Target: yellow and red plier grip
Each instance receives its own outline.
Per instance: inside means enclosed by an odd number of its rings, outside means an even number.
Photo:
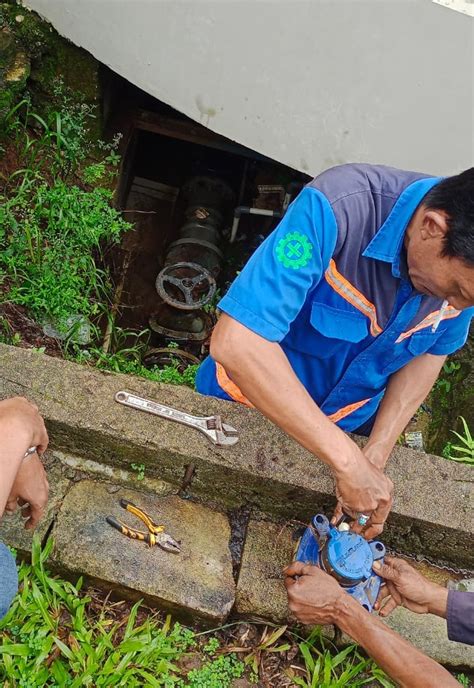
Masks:
[[[130,527],[115,518],[110,516],[106,517],[107,522],[113,527],[126,536],[132,539],[146,542],[150,547],[156,545],[169,552],[180,553],[180,544],[164,531],[164,526],[155,524],[148,514],[128,500],[124,499],[120,499],[120,506],[140,519],[146,526],[149,532],[144,532]]]

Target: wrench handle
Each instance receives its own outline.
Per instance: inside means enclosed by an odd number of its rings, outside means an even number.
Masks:
[[[193,427],[199,430],[207,430],[204,419],[192,415],[147,399],[123,391],[119,391],[115,396],[116,401],[124,405],[153,414],[166,419],[181,423],[188,426]]]

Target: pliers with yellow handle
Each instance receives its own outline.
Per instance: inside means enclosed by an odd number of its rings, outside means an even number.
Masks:
[[[180,544],[164,531],[164,526],[155,524],[147,513],[126,499],[120,499],[120,506],[124,509],[138,517],[148,527],[148,532],[140,531],[130,527],[115,518],[110,516],[106,517],[108,523],[123,534],[130,538],[142,541],[147,542],[150,547],[157,545],[166,551],[174,553],[179,553],[181,549]]]

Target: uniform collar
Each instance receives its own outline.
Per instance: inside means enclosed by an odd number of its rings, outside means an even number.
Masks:
[[[366,257],[373,258],[392,264],[392,273],[394,277],[400,278],[403,241],[406,229],[415,211],[424,197],[433,186],[440,182],[443,178],[425,178],[412,183],[402,192],[389,215],[377,233],[367,246],[362,255]]]

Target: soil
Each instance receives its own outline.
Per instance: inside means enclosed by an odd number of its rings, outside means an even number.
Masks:
[[[22,339],[14,344],[22,348],[44,348],[44,352],[51,356],[62,357],[62,352],[59,341],[47,336],[43,332],[42,327],[28,316],[25,308],[8,302],[0,303],[0,323],[2,318],[9,325],[5,328],[8,332],[2,331],[1,334],[8,340],[9,336],[19,335]]]

